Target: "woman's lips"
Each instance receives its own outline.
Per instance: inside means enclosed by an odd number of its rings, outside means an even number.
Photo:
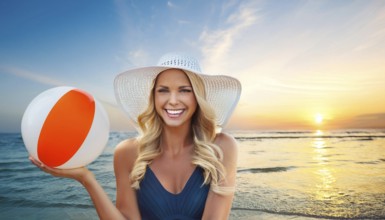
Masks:
[[[167,114],[170,118],[176,118],[183,114],[184,110],[185,109],[165,109],[165,110]]]

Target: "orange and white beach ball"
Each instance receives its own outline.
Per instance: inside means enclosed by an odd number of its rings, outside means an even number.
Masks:
[[[103,152],[109,137],[109,119],[107,114],[102,105],[90,94],[76,88],[63,86],[46,90],[34,98],[28,106],[23,116],[21,124],[21,132],[24,143],[30,155],[44,164],[48,166],[63,169],[69,169],[84,166],[92,162]]]

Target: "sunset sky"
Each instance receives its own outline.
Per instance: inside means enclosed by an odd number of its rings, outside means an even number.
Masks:
[[[90,92],[101,102],[108,112],[111,122],[111,131],[132,129],[124,115],[116,104],[113,88],[114,76],[132,67],[155,64],[162,54],[172,51],[181,51],[189,53],[200,60],[203,71],[209,74],[226,74],[237,78],[242,82],[243,90],[239,104],[227,126],[228,129],[285,130],[310,129],[379,128],[385,128],[385,0],[297,1],[218,0],[158,1],[129,1],[119,0],[111,1],[71,0],[67,1],[37,0],[0,1],[0,132],[19,132],[22,115],[32,99],[45,90],[60,85],[73,86]]]

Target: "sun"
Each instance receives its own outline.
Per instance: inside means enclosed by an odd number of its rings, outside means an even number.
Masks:
[[[316,124],[322,124],[323,120],[324,119],[322,114],[318,113],[317,113],[314,118]]]

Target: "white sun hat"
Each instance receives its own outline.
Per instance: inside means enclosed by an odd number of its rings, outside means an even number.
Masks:
[[[138,127],[137,118],[147,107],[153,81],[161,71],[176,68],[185,71],[189,71],[199,75],[203,80],[205,86],[206,98],[207,102],[211,105],[215,112],[216,116],[216,125],[223,128],[233,112],[239,100],[241,92],[241,85],[239,81],[233,77],[221,75],[207,75],[202,73],[198,61],[194,58],[186,54],[178,53],[170,53],[162,56],[157,65],[135,68],[121,73],[115,77],[114,84],[115,95],[118,103],[133,123],[135,127]]]

